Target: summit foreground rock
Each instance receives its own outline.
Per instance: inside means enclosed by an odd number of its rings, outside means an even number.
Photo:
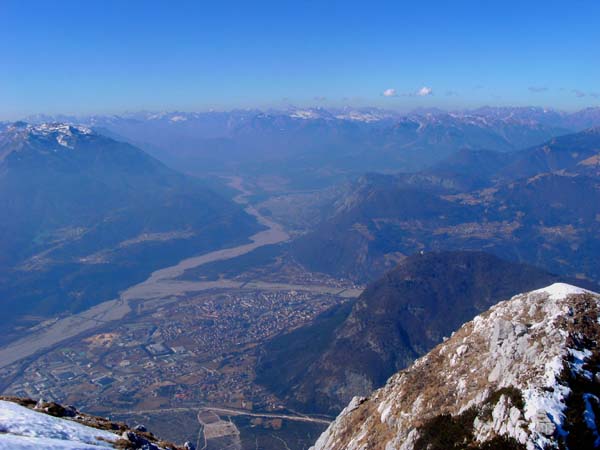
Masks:
[[[312,450],[367,450],[384,449],[388,450],[511,449],[585,449],[600,448],[600,349],[598,345],[600,337],[600,295],[568,284],[557,283],[545,288],[518,295],[493,307],[464,325],[449,339],[415,362],[411,367],[392,376],[385,386],[366,398],[355,397],[318,440]]]
[[[13,397],[0,397],[0,450],[101,450],[116,449],[139,450],[187,450],[195,448],[192,444],[187,443],[182,447],[161,440],[141,426],[137,426],[133,429],[124,423],[113,422],[108,419],[90,415],[80,412],[72,406],[63,406],[56,403]]]

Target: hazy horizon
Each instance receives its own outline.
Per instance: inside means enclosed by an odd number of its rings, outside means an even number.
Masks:
[[[86,119],[92,117],[127,117],[141,115],[197,114],[218,113],[230,113],[238,111],[254,111],[262,113],[276,113],[309,110],[320,110],[338,112],[345,110],[354,111],[379,111],[383,113],[396,114],[400,116],[415,114],[440,113],[456,114],[465,113],[474,113],[486,109],[526,109],[550,111],[565,114],[571,114],[588,110],[600,108],[600,105],[593,105],[570,109],[539,105],[494,105],[486,104],[474,107],[452,108],[435,107],[397,108],[368,105],[359,105],[325,106],[316,104],[298,105],[291,104],[279,106],[268,106],[217,108],[203,108],[183,110],[179,109],[145,109],[99,112],[84,112],[74,113],[66,112],[46,113],[40,112],[24,115],[0,118],[4,122],[57,120]]]

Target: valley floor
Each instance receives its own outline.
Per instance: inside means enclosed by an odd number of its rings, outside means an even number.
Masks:
[[[142,421],[154,411],[177,416],[208,407],[221,418],[234,417],[230,430],[241,430],[241,444],[244,449],[252,439],[283,439],[290,448],[307,448],[328,422],[327,418],[309,417],[291,412],[277,397],[255,382],[254,368],[261,351],[261,345],[274,336],[309,323],[324,310],[358,296],[363,289],[350,283],[307,272],[287,262],[281,263],[276,272],[266,269],[213,280],[184,276],[191,270],[212,262],[229,260],[258,248],[288,239],[282,228],[249,206],[247,210],[269,229],[251,237],[252,243],[187,259],[174,266],[157,271],[144,282],[125,290],[118,299],[103,303],[85,312],[42,325],[29,336],[0,349],[0,386],[3,392],[31,398],[44,398],[78,405],[84,410]],[[165,427],[166,438],[180,441],[197,439],[198,421],[185,419],[182,427]],[[244,192],[235,201],[244,202],[248,193]]]

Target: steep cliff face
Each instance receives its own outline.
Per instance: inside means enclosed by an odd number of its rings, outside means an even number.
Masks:
[[[410,368],[391,377],[386,385],[367,398],[355,398],[317,441],[313,450],[337,449],[358,450],[376,449],[421,450],[470,448],[477,449],[569,449],[600,448],[600,347],[600,295],[567,284],[557,283],[545,288],[518,295],[493,307],[462,327],[449,339],[415,362]]]

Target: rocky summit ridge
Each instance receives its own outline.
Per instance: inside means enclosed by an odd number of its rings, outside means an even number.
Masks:
[[[569,449],[600,448],[600,347],[600,295],[563,283],[557,283],[545,288],[518,295],[495,306],[464,325],[448,339],[407,369],[392,376],[385,386],[366,398],[355,397],[317,441],[312,450],[383,450],[516,449]]]

